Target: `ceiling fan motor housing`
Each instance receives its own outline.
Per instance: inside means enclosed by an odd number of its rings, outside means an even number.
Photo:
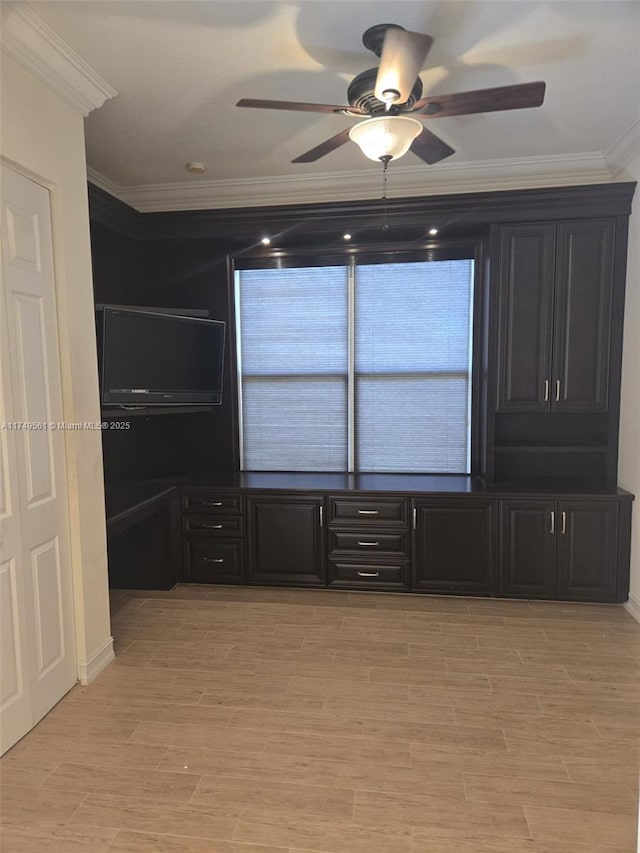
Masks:
[[[348,88],[347,95],[350,106],[358,108],[371,115],[381,114],[394,115],[403,112],[411,111],[415,102],[421,98],[423,90],[422,82],[418,76],[406,103],[392,105],[388,111],[385,103],[375,96],[374,92],[378,71],[377,67],[363,71],[353,78]]]
[[[381,56],[385,35],[388,29],[393,29],[404,30],[405,28],[397,24],[385,23],[383,24],[375,25],[367,29],[362,36],[363,45],[377,56]]]

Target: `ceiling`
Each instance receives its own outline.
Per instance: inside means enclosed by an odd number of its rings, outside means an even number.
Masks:
[[[240,109],[234,105],[241,96],[345,104],[347,84],[355,74],[378,63],[376,57],[362,46],[361,37],[366,27],[389,21],[435,37],[421,77],[426,94],[440,94],[540,80],[547,81],[545,104],[536,109],[429,120],[428,126],[457,151],[436,167],[422,164],[411,152],[395,165],[398,187],[425,188],[434,183],[470,186],[479,173],[487,183],[506,175],[535,174],[547,183],[552,172],[585,175],[577,180],[606,179],[607,162],[640,114],[640,2],[633,0],[527,2],[446,0],[442,2],[333,0],[208,2],[204,0],[113,2],[54,2],[29,4],[59,36],[119,93],[86,118],[87,159],[93,178],[140,208],[226,205],[229,198],[245,204],[298,192],[310,201],[322,198],[323,187],[355,197],[380,192],[380,171],[352,142],[312,164],[291,164],[293,158],[355,122],[346,116]],[[188,161],[204,161],[209,169],[203,177],[193,177],[183,168]]]

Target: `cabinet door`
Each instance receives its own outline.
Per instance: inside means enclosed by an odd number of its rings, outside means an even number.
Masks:
[[[614,221],[609,219],[560,222],[557,228],[557,249],[555,331],[553,353],[553,372],[552,409],[560,411],[606,411],[608,404],[608,381],[612,307]]]
[[[559,598],[593,600],[598,601],[615,600],[617,564],[617,523],[618,507],[615,502],[591,500],[559,501],[559,541],[557,593]]]
[[[415,501],[416,523],[414,546],[413,589],[420,591],[495,594],[497,590],[495,535],[495,500],[466,498],[459,499]]]
[[[548,598],[555,597],[556,579],[556,545],[558,533],[558,517],[555,501],[539,499],[508,499],[500,502],[500,593],[506,596]]]
[[[498,410],[516,412],[543,412],[549,409],[551,366],[551,344],[553,309],[555,224],[533,224],[502,226],[499,231],[498,265],[499,319]]]
[[[249,556],[247,570],[248,582],[255,583],[312,586],[324,585],[326,581],[324,534],[322,527],[324,503],[322,496],[269,496],[265,497],[251,497],[247,499],[249,541]]]

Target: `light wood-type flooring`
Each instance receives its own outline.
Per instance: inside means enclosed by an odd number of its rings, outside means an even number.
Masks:
[[[619,606],[251,588],[180,586],[168,593],[122,592],[113,595],[113,626],[118,658],[88,687],[76,686],[43,721],[2,759],[2,853],[405,853],[630,853],[636,849],[640,680],[640,626]]]

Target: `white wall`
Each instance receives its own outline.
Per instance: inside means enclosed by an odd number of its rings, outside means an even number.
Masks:
[[[618,480],[620,486],[632,492],[637,496],[633,507],[631,573],[629,608],[640,622],[640,185],[634,195],[633,210],[629,225],[629,243],[626,294],[623,360],[621,417]],[[625,179],[640,181],[640,155],[625,170]]]
[[[11,59],[2,55],[2,155],[20,171],[48,186],[51,192],[54,256],[60,340],[65,420],[69,422],[100,422],[90,246],[83,120],[81,115]],[[101,439],[99,431],[74,431],[66,432],[67,473],[70,503],[72,562],[79,676],[84,681],[96,674],[113,657],[109,610]]]

